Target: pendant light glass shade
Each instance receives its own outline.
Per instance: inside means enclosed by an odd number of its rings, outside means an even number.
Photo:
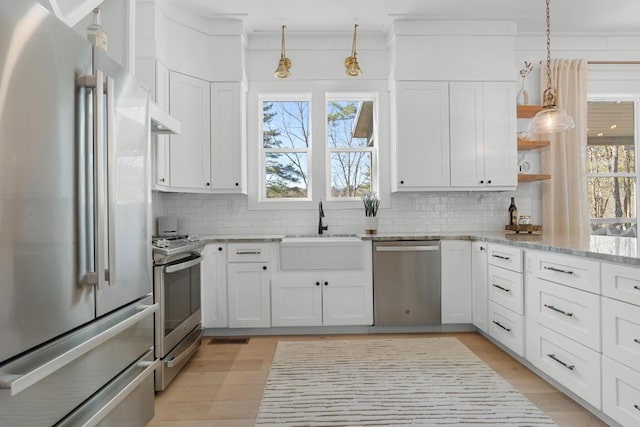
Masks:
[[[543,95],[543,107],[541,111],[536,114],[529,125],[528,132],[531,134],[547,134],[565,131],[574,128],[575,124],[573,118],[563,110],[557,107],[556,102],[556,93],[552,86],[551,75],[550,30],[550,0],[546,0],[546,47],[547,59],[546,63],[547,83],[547,87]]]
[[[356,36],[358,24],[355,24],[354,29],[352,48],[351,56],[347,57],[344,62],[346,69],[345,74],[352,77],[356,77],[361,75],[362,71],[359,66],[357,61],[356,42]]]
[[[279,62],[277,68],[274,73],[274,77],[279,78],[288,78],[291,74],[289,70],[291,66],[291,60],[285,56],[285,30],[286,26],[282,25],[281,42],[281,53]]]

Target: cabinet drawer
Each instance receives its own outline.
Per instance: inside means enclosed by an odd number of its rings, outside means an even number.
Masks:
[[[602,263],[602,291],[603,295],[640,306],[640,268],[629,267],[614,264]]]
[[[612,358],[640,372],[640,307],[624,303],[604,297],[602,303],[603,353]]]
[[[490,265],[488,268],[488,285],[489,299],[513,311],[518,314],[524,314],[523,291],[523,278],[521,273]]]
[[[247,242],[245,243],[229,243],[228,247],[227,262],[270,262],[270,243],[258,242]]]
[[[603,412],[624,426],[636,426],[640,425],[640,373],[633,370],[603,355],[602,360],[603,379],[602,388]]]
[[[517,314],[491,301],[489,301],[489,314],[488,318],[489,332],[491,336],[505,345],[520,356],[524,356],[524,323],[523,316]]]
[[[597,352],[528,319],[526,334],[527,338],[526,349],[526,358],[532,363],[555,380],[598,409],[601,409],[601,355]]]
[[[536,278],[531,278],[527,283],[527,316],[552,330],[589,347],[600,352],[600,337],[601,333],[600,320],[600,296]]]
[[[570,256],[565,256],[550,252],[533,252],[527,252],[526,261],[526,269],[536,277],[594,293],[600,293],[600,265],[598,262]]]
[[[489,264],[501,267],[518,272],[523,272],[522,250],[521,249],[509,246],[494,244],[490,244],[488,247],[488,262]]]

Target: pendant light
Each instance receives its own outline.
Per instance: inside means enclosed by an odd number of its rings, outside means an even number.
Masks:
[[[543,109],[535,115],[529,126],[528,132],[532,134],[547,134],[565,131],[574,128],[575,124],[573,118],[563,110],[557,107],[556,102],[556,90],[552,87],[551,70],[550,37],[550,0],[546,0],[546,48],[547,58],[546,63],[547,83],[547,87],[543,94]]]
[[[282,25],[281,42],[281,54],[278,66],[274,73],[274,77],[279,78],[288,78],[291,74],[289,70],[291,66],[291,60],[285,56],[285,30],[286,26]]]
[[[346,69],[344,73],[351,77],[356,77],[361,75],[362,71],[359,66],[357,61],[356,42],[356,35],[358,24],[355,24],[354,29],[352,48],[351,56],[347,57],[344,62]]]

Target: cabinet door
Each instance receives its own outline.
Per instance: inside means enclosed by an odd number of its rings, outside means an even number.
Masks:
[[[471,277],[471,243],[468,241],[452,241],[441,241],[441,266],[442,324],[450,323],[463,324],[472,322]]]
[[[244,94],[241,83],[211,83],[211,188],[215,190],[230,190],[234,192],[243,192],[245,187],[245,176],[246,172],[245,161],[245,121]]]
[[[170,72],[170,114],[181,122],[182,131],[180,135],[170,135],[170,150],[171,160],[170,165],[171,187],[189,189],[210,189],[210,91],[209,82],[175,72]]]
[[[321,283],[322,291],[323,325],[373,325],[373,289],[371,273],[344,273],[324,274]]]
[[[514,83],[509,82],[483,83],[483,134],[484,148],[483,152],[484,168],[484,179],[486,183],[491,182],[488,186],[517,186],[517,141],[515,93]]]
[[[170,144],[168,135],[157,135],[155,143],[153,147],[155,151],[155,175],[154,179],[157,186],[170,186]],[[165,65],[156,60],[155,69],[155,73],[156,77],[155,82],[155,100],[159,107],[166,111],[170,111],[169,98],[170,83],[169,80],[169,70]]]
[[[471,264],[472,272],[471,278],[472,284],[472,320],[474,325],[483,331],[487,332],[487,320],[488,300],[487,279],[488,275],[487,268],[487,244],[484,242],[472,242]]]
[[[316,275],[291,273],[272,278],[271,287],[271,296],[272,326],[313,326],[322,325],[322,286],[321,279]]]
[[[451,187],[473,187],[486,185],[483,157],[483,96],[482,83],[450,82],[450,120],[451,126],[450,135],[451,157]]]
[[[203,252],[204,258],[202,265],[202,285],[201,289],[202,307],[202,321],[203,327],[228,327],[227,295],[226,246],[223,242],[218,244],[210,244],[206,246]]]
[[[436,187],[446,187],[450,185],[449,172],[449,121],[448,84],[440,82],[422,82],[402,83],[398,82],[396,89],[396,127],[396,189],[400,191],[405,190],[409,191],[421,188]]]
[[[270,327],[270,272],[268,263],[229,263],[227,268],[228,278],[229,327]]]

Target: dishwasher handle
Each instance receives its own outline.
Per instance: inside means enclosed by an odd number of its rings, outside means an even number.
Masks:
[[[435,251],[439,251],[440,249],[439,245],[435,246],[382,246],[376,247],[376,252],[418,252]]]

